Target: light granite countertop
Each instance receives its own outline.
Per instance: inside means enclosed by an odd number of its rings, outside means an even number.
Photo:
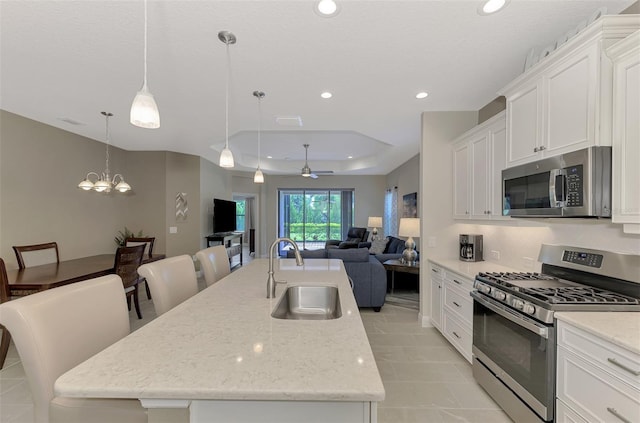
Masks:
[[[456,259],[438,258],[429,258],[430,261],[446,269],[457,273],[470,279],[475,279],[475,276],[480,272],[516,272],[516,269],[511,268],[488,261],[472,262],[467,262]]]
[[[342,312],[339,319],[322,321],[274,319],[270,315],[287,286],[278,283],[276,299],[266,299],[267,259],[257,259],[231,274],[60,377],[55,384],[55,394],[68,397],[94,397],[160,399],[363,401],[383,401],[385,392],[342,262],[338,260],[308,259],[303,267],[296,267],[294,259],[280,259],[276,267],[276,279],[287,280],[290,286],[307,283],[338,286]]]
[[[636,354],[640,355],[640,312],[556,312],[555,316],[557,320],[564,321],[578,328],[611,342]]]

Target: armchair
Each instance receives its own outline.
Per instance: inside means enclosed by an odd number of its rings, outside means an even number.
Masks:
[[[358,248],[361,242],[366,242],[369,236],[369,232],[367,228],[359,227],[350,227],[347,234],[347,238],[343,241],[339,240],[328,240],[325,245],[326,249],[335,248],[345,249],[348,248]]]

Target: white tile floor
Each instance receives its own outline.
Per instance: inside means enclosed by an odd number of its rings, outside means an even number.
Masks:
[[[508,418],[474,381],[470,366],[434,328],[423,328],[418,324],[417,311],[386,304],[378,314],[369,309],[362,309],[361,314],[386,391],[386,399],[378,406],[378,419],[379,423],[420,422],[464,422],[489,423],[511,422]],[[17,352],[12,344],[4,367],[0,372],[0,423],[33,423],[33,408],[31,396]],[[137,319],[134,309],[130,313],[131,329],[136,330],[156,317],[152,302],[147,300],[142,287],[141,298],[142,320]]]

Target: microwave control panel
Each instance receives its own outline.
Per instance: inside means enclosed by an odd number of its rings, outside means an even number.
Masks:
[[[566,173],[566,192],[567,190],[566,203],[566,207],[582,207],[584,199],[583,198],[583,165],[578,165],[576,166],[572,166],[564,169]]]

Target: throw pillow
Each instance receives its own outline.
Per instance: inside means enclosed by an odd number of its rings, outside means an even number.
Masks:
[[[386,246],[389,241],[389,238],[386,238],[382,239],[374,240],[371,242],[371,246],[369,249],[369,253],[374,255],[381,254],[384,252]]]

